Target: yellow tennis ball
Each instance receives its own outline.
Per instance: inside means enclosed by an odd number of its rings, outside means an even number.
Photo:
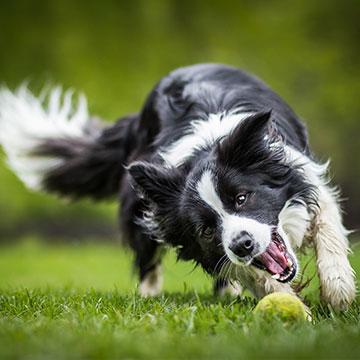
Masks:
[[[293,295],[285,293],[276,292],[266,296],[259,301],[254,310],[254,315],[259,318],[261,317],[262,319],[269,320],[276,318],[288,323],[293,322],[303,321],[307,319],[307,315],[304,304],[302,303],[300,299]]]

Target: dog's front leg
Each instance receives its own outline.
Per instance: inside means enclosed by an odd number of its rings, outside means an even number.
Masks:
[[[355,274],[348,260],[349,246],[347,237],[348,233],[342,224],[341,212],[337,200],[337,194],[324,184],[319,189],[318,206],[319,204],[319,213],[315,216],[313,241],[314,240],[317,262],[317,269],[320,280],[321,292],[321,296],[323,300],[331,305],[335,310],[344,310],[354,299],[356,294],[356,290],[354,278]]]
[[[239,296],[242,294],[243,290],[242,286],[239,281],[233,280],[235,281],[231,281],[220,278],[218,278],[214,280],[213,288],[213,292],[215,296],[219,296],[222,297],[227,295],[234,296]]]
[[[286,150],[290,161],[301,168],[305,177],[317,190],[317,197],[318,209],[314,209],[315,213],[313,220],[312,236],[314,243],[317,259],[317,267],[321,288],[321,297],[335,309],[346,309],[349,304],[354,300],[356,293],[355,281],[354,278],[355,274],[348,260],[349,246],[347,237],[348,233],[342,223],[341,211],[337,199],[337,193],[327,186],[326,176],[328,164],[320,165],[310,160],[302,154],[287,146]]]

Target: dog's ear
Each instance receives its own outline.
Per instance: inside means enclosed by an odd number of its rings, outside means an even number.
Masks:
[[[180,194],[184,184],[184,177],[178,169],[174,168],[169,168],[145,162],[135,162],[126,168],[132,179],[135,188],[139,193],[143,197],[158,205],[166,206],[167,205],[174,205],[174,200],[176,196]]]
[[[220,162],[231,166],[242,165],[247,165],[241,162],[243,161],[250,162],[256,156],[258,162],[259,156],[264,155],[268,150],[268,145],[275,136],[276,130],[272,125],[271,116],[271,111],[266,112],[260,112],[250,116],[241,121],[231,133],[220,141],[217,147],[217,157]]]

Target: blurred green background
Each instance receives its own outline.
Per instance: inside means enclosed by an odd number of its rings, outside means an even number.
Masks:
[[[241,67],[259,76],[288,101],[297,113],[307,121],[313,149],[322,160],[332,157],[332,170],[335,181],[342,186],[345,203],[347,225],[353,228],[359,227],[360,198],[358,189],[360,170],[359,114],[360,72],[360,4],[358,0],[277,1],[271,0],[223,1],[171,0],[94,1],[90,0],[15,0],[0,2],[0,81],[14,88],[26,79],[30,82],[30,87],[37,91],[46,83],[57,83],[83,91],[88,97],[91,112],[109,120],[139,109],[152,86],[165,74],[177,67],[200,62],[221,62]],[[114,239],[117,233],[116,216],[116,203],[93,205],[86,201],[70,205],[48,196],[28,192],[1,160],[0,171],[0,237],[2,241],[27,234],[40,234],[53,239],[79,239],[91,236],[99,238]]]

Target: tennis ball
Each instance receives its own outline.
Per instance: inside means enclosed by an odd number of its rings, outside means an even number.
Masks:
[[[262,319],[269,320],[276,318],[288,323],[295,322],[303,321],[307,319],[307,315],[304,304],[296,296],[286,293],[276,292],[266,296],[259,301],[254,310],[254,315],[259,318],[261,317]]]

